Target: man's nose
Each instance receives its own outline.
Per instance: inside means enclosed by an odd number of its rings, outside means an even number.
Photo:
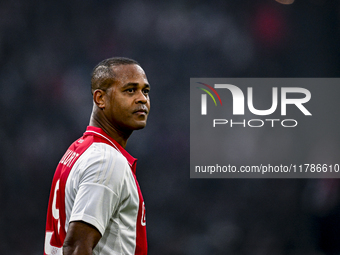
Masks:
[[[139,91],[137,95],[136,102],[137,103],[141,103],[146,104],[148,100],[148,96],[143,93],[143,91]]]

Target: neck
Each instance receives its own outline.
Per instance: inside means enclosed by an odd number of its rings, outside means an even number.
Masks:
[[[99,110],[97,110],[93,109],[90,119],[89,125],[92,126],[100,128],[108,135],[121,145],[124,149],[126,147],[127,141],[130,136],[132,132],[133,131],[125,132],[124,132],[120,130],[114,126],[105,118],[100,114]]]

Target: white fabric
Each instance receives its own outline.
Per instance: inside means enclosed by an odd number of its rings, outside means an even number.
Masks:
[[[102,236],[102,237],[92,253],[102,255],[111,254],[134,254],[136,242],[136,221],[138,213],[139,202],[138,191],[134,177],[125,157],[112,147],[104,143],[93,143],[79,158],[72,168],[67,180],[65,190],[66,232],[70,221],[84,221],[96,227]]]

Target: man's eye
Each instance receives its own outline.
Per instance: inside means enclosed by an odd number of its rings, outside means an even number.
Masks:
[[[143,91],[145,94],[149,94],[150,90],[148,89],[146,89]]]
[[[130,93],[134,92],[134,89],[132,88],[125,90]]]

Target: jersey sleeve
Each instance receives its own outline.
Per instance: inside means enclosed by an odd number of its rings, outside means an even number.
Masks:
[[[69,179],[70,181],[71,192],[74,191],[75,195],[69,222],[76,221],[83,221],[92,225],[97,228],[102,236],[111,217],[116,211],[121,200],[122,190],[124,175],[129,167],[125,158],[114,149],[106,144],[98,143],[99,144],[94,144],[83,154],[74,167],[72,175],[73,177]]]

